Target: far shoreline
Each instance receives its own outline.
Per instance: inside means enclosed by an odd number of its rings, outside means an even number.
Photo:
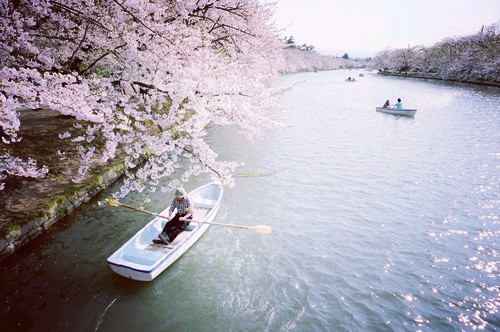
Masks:
[[[464,80],[446,79],[446,80],[440,77],[436,76],[427,75],[420,73],[412,73],[396,72],[382,71],[380,70],[376,73],[379,75],[385,76],[406,77],[411,78],[428,79],[445,82],[464,83],[476,85],[493,87],[500,88],[500,82],[476,81]]]

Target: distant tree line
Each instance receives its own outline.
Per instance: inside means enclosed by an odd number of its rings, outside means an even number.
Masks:
[[[298,48],[290,48],[285,45],[282,50],[284,60],[280,69],[279,72],[283,74],[307,71],[312,71],[331,70],[345,68],[362,68],[366,67],[366,63],[360,62],[356,60],[347,59],[330,55],[323,55],[314,50],[305,52]]]
[[[421,46],[403,49],[386,50],[379,53],[372,61],[373,68],[385,71],[440,78],[444,80],[450,80],[500,83],[500,27],[498,23],[487,27],[483,27],[478,33],[469,36],[453,38],[447,38],[428,48]]]
[[[305,44],[305,43],[301,45],[296,45],[295,41],[293,36],[285,36],[283,39],[284,42],[287,48],[291,48],[296,49],[303,51],[312,51],[314,48],[314,46]]]
[[[365,68],[367,63],[361,63],[356,60],[350,59],[347,53],[340,57],[329,55],[323,55],[314,50],[314,46],[305,44],[297,45],[293,36],[286,36],[280,39],[283,45],[282,50],[283,58],[284,60],[279,70],[280,73],[291,73],[307,71],[331,70],[345,68]]]

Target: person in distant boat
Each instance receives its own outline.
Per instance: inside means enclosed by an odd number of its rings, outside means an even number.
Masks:
[[[383,108],[389,108],[390,106],[390,101],[388,100],[386,100],[385,105],[384,103]]]
[[[162,231],[158,236],[159,240],[154,238],[153,242],[156,244],[168,244],[173,241],[178,234],[187,226],[188,226],[190,222],[189,220],[193,218],[192,205],[183,188],[176,190],[174,198],[170,206],[168,217],[170,220],[166,224]],[[172,214],[177,207],[177,212],[173,218],[171,218]]]
[[[402,103],[400,98],[397,99],[398,102],[395,104],[393,105],[398,109],[402,109],[403,107]]]

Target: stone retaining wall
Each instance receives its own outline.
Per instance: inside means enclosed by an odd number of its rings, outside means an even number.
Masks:
[[[63,218],[83,204],[88,203],[91,198],[106,188],[118,179],[124,174],[124,166],[123,161],[104,169],[85,183],[77,185],[65,194],[52,197],[38,210],[34,213],[32,218],[21,225],[12,227],[0,237],[0,261],[8,257],[21,247],[47,230],[54,224]]]

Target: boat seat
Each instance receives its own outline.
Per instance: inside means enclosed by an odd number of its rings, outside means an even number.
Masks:
[[[205,198],[199,201],[195,201],[194,204],[193,202],[194,206],[202,208],[212,208],[215,204],[217,201],[211,199]]]
[[[184,228],[184,231],[191,231],[195,229],[198,225],[199,224],[195,222],[191,222],[189,225]]]
[[[194,219],[199,220],[203,220],[210,210],[211,209],[203,208],[199,208],[198,206],[194,208],[193,220]],[[186,231],[191,231],[197,227],[199,223],[195,222],[191,222],[186,228],[183,229]]]

